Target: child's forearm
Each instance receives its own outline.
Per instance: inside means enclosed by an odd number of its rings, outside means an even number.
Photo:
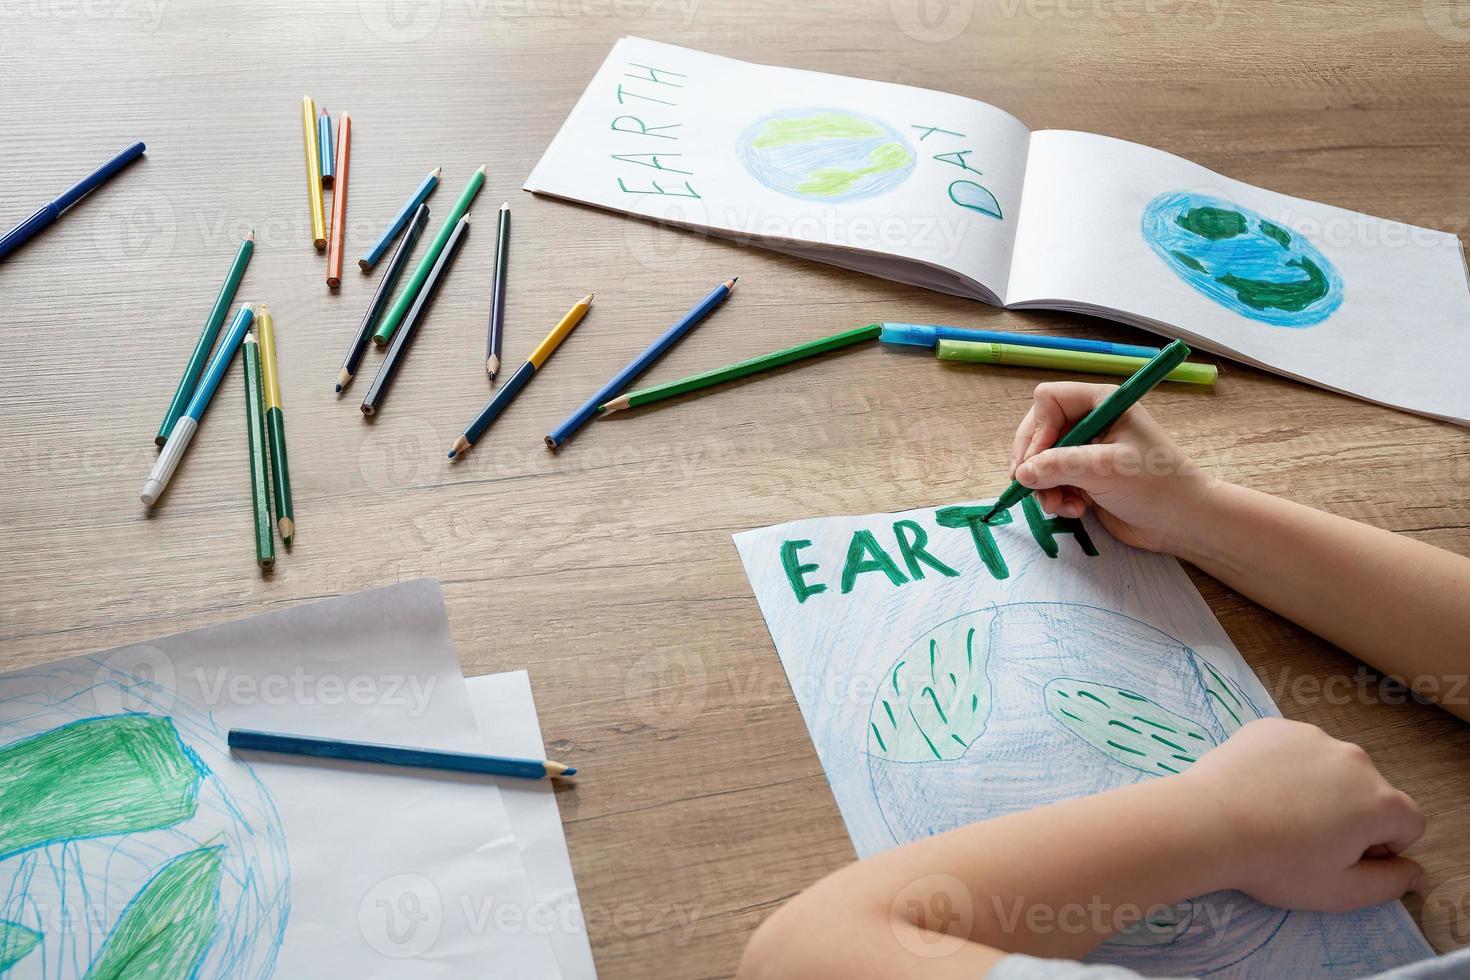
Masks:
[[[800,895],[771,918],[753,943],[741,976],[763,980],[836,977],[939,978],[979,976],[1006,952],[1077,959],[1113,933],[1192,896],[1228,886],[1235,845],[1224,822],[1207,806],[1187,775],[1145,781],[1119,790],[970,825],[887,852],[839,871]]]
[[[1220,483],[1212,490],[1184,536],[1179,555],[1231,587],[1405,683],[1464,719],[1470,720],[1470,559],[1399,535],[1238,486]]]

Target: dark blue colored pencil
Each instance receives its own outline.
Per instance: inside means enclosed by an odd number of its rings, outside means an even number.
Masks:
[[[486,774],[531,779],[574,775],[577,769],[555,761],[514,758],[351,741],[241,729],[229,729],[227,736],[228,745],[233,749],[260,751],[399,766]]]
[[[505,299],[510,223],[510,211],[508,203],[503,203],[499,211],[495,268],[492,290],[492,303],[489,322],[487,341],[486,368],[490,381],[494,382],[500,366],[503,339]]]
[[[144,154],[147,146],[140,140],[126,148],[70,188],[54,200],[42,206],[37,212],[14,227],[0,239],[0,261],[20,245],[56,221],[61,215],[93,190],[111,178],[130,162]]]
[[[597,414],[599,406],[623,392],[626,387],[642,374],[685,334],[695,327],[729,296],[739,277],[735,277],[717,286],[699,303],[605,384],[545,438],[546,447],[554,450],[560,447],[579,429]]]
[[[335,390],[340,393],[349,383],[357,371],[379,319],[386,310],[393,291],[407,264],[408,259],[429,218],[430,210],[426,204],[420,204],[406,233],[399,243],[372,298],[340,371]]]

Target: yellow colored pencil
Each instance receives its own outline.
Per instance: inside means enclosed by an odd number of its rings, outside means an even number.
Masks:
[[[314,100],[309,94],[302,97],[302,119],[305,147],[309,202],[311,213],[313,244],[318,251],[325,250],[327,243],[327,235],[321,179],[320,162],[318,147],[317,112]]]

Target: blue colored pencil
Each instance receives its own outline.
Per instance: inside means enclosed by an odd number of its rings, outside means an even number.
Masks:
[[[597,415],[599,406],[618,395],[655,362],[677,341],[696,326],[729,296],[738,280],[738,276],[717,286],[699,303],[599,389],[571,415],[544,438],[547,448],[554,450],[560,447],[579,429]]]
[[[1002,343],[1061,350],[1111,354],[1149,358],[1159,353],[1159,348],[1140,346],[1077,338],[1064,338],[1038,334],[1004,332],[939,325],[884,322],[880,338],[883,343],[935,348],[941,339],[991,343]]]
[[[70,188],[54,200],[42,206],[38,211],[8,231],[0,241],[0,260],[30,238],[53,223],[82,198],[111,178],[130,162],[144,154],[147,146],[140,140],[126,148]]]
[[[365,274],[370,272],[375,264],[381,259],[401,230],[407,225],[420,204],[424,203],[437,186],[442,172],[442,167],[437,167],[429,173],[410,198],[401,208],[379,238],[364,256],[359,259],[359,266]]]
[[[165,489],[191,441],[220,381],[254,320],[254,307],[247,303],[237,314],[195,388],[188,406],[172,427],[170,434],[147,479],[141,497],[143,504],[151,507]]]
[[[323,187],[331,186],[334,182],[335,174],[335,144],[333,140],[331,118],[326,107],[319,109],[318,124],[319,163],[321,182]]]
[[[531,779],[574,775],[577,769],[555,761],[515,758],[351,741],[232,728],[228,731],[227,742],[231,748],[399,766],[486,774]]]

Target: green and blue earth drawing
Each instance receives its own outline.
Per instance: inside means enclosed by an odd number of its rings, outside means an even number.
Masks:
[[[1256,321],[1279,326],[1299,328],[1315,325],[1329,317],[1341,305],[1344,282],[1335,267],[1317,248],[1301,236],[1251,210],[1222,199],[1190,192],[1165,192],[1150,202],[1143,212],[1140,231],[1151,249],[1187,284],[1219,305]]]
[[[892,127],[876,119],[850,111],[830,108],[802,108],[785,110],[765,116],[748,127],[738,139],[737,152],[741,162],[752,177],[770,189],[798,199],[832,203],[867,199],[896,188],[910,176],[916,165],[916,154],[907,140]]]

